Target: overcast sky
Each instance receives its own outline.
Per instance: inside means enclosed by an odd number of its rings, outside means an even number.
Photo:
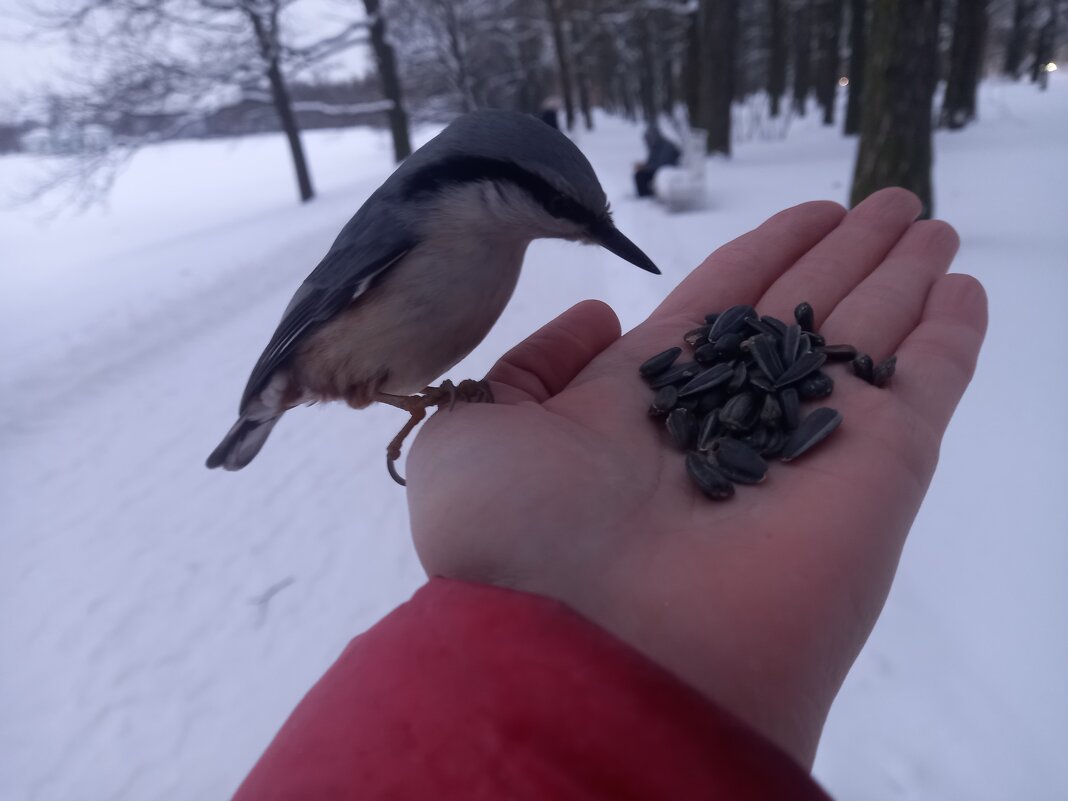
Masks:
[[[9,101],[22,90],[29,91],[43,83],[69,65],[66,48],[57,39],[46,40],[28,24],[24,4],[16,0],[0,0],[0,101]]]
[[[12,101],[43,86],[60,82],[64,73],[75,67],[68,48],[62,38],[35,28],[26,9],[27,0],[0,0],[0,115],[8,110]],[[302,39],[312,37],[320,28],[324,35],[336,32],[344,19],[354,12],[363,16],[362,4],[347,0],[302,0],[293,9],[294,18]],[[337,59],[330,70],[332,76],[338,78],[361,75],[369,66],[368,47],[358,46]]]

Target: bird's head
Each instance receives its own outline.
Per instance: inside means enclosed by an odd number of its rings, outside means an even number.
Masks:
[[[404,193],[407,198],[426,198],[438,216],[447,216],[449,223],[465,230],[473,228],[521,239],[560,238],[597,244],[646,271],[660,274],[653,261],[614,226],[604,191],[589,161],[566,136],[533,116],[503,111],[478,111],[460,117],[404,163]]]

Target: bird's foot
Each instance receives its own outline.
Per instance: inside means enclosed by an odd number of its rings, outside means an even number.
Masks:
[[[493,402],[493,395],[488,382],[468,379],[460,382],[458,386],[447,380],[437,387],[426,387],[421,395],[405,396],[388,395],[382,392],[377,396],[378,400],[408,411],[411,417],[387,446],[387,469],[391,477],[402,486],[406,486],[406,480],[397,472],[395,463],[400,457],[404,440],[425,417],[428,408],[446,406],[450,410],[454,407],[457,400],[473,403]]]
[[[470,379],[464,379],[458,386],[447,380],[437,387],[428,387],[424,389],[422,397],[432,399],[428,405],[442,406],[447,399],[449,410],[453,409],[457,400],[474,403],[493,402],[494,398],[488,382],[484,380],[478,381]]]

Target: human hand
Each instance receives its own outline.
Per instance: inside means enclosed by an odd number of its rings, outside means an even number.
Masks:
[[[433,417],[419,434],[408,461],[408,493],[414,542],[427,574],[499,585],[557,598],[642,652],[777,743],[803,765],[810,766],[832,700],[882,609],[905,539],[936,467],[941,437],[971,377],[986,327],[986,299],[980,284],[966,275],[944,275],[959,245],[954,229],[939,221],[915,221],[922,205],[904,190],[883,190],[847,213],[837,204],[816,201],[789,209],[713,253],[639,326],[621,338],[615,314],[605,305],[589,301],[572,308],[512,350],[490,372],[495,404],[464,404]],[[848,342],[879,359],[898,353],[898,371],[889,389],[877,389],[831,366],[837,384],[829,403],[843,413],[844,423],[828,441],[789,466],[773,465],[763,485],[741,488],[727,503],[705,499],[685,474],[684,457],[645,416],[653,394],[637,376],[637,366],[702,323],[704,314],[743,302],[786,320],[799,301],[810,301],[827,342]]]

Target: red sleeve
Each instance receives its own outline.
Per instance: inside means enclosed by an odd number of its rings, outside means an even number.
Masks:
[[[651,661],[559,603],[535,595],[434,578],[411,599],[354,641],[297,707],[236,794],[235,801],[334,801],[362,799],[462,801],[637,799],[822,799],[829,799],[807,773],[782,752]]]

